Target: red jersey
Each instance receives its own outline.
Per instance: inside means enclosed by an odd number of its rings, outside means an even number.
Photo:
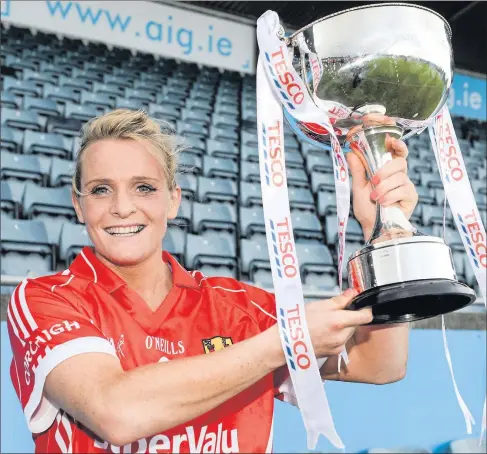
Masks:
[[[272,294],[229,277],[206,277],[199,271],[189,273],[168,253],[162,251],[162,258],[172,269],[173,287],[158,309],[154,313],[139,295],[122,279],[97,259],[91,248],[85,247],[67,270],[53,275],[25,280],[14,290],[8,309],[8,329],[13,352],[13,358],[10,371],[13,384],[21,403],[38,452],[271,452],[274,397],[286,391],[276,388],[276,374],[271,374],[222,405],[193,420],[162,433],[119,447],[97,438],[62,409],[58,408],[43,395],[45,379],[51,370],[67,358],[87,352],[101,352],[117,356],[125,371],[147,364],[214,352],[260,333],[275,323],[275,302]]]

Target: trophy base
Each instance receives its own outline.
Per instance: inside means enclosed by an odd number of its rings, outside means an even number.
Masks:
[[[475,300],[476,296],[474,291],[466,285],[454,280],[443,279],[435,280],[421,280],[391,284],[369,289],[357,296],[352,302],[348,309],[357,310],[366,307],[372,307],[373,319],[370,325],[401,323],[416,321],[455,311],[467,306]]]

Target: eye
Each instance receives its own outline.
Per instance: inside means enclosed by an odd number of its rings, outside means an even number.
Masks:
[[[97,186],[93,188],[90,193],[94,195],[104,195],[108,193],[108,188],[104,186]]]
[[[136,187],[139,192],[146,193],[150,193],[155,191],[156,189],[150,185],[146,184],[142,184]]]

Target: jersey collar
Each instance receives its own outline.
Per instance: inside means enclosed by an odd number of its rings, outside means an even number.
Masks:
[[[102,287],[106,292],[111,293],[126,284],[124,280],[105,265],[97,258],[91,246],[85,246],[77,256],[69,268],[74,275],[88,280]],[[187,270],[182,267],[179,263],[172,255],[165,251],[162,251],[162,260],[168,264],[172,271],[173,281],[173,285],[180,287],[199,289],[199,285]]]

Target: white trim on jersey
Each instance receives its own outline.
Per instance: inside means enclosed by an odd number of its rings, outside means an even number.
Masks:
[[[270,430],[268,442],[266,448],[265,453],[272,453],[273,443],[273,431],[275,412],[275,408],[273,408],[273,413],[272,417]]]
[[[20,316],[19,311],[17,305],[17,298],[15,297],[18,292],[18,286],[14,291],[11,298],[10,305],[12,309],[14,318],[17,324],[22,332],[24,339],[27,339],[29,337],[29,333],[26,328]]]
[[[96,271],[94,267],[91,263],[87,258],[82,250],[80,252],[81,255],[84,259],[90,268],[92,269],[94,277],[94,283],[97,283],[97,275]]]
[[[10,303],[7,310],[7,317],[11,327],[15,335],[20,342],[22,346],[25,346],[25,342],[23,340],[20,336],[19,332],[15,323],[12,316],[12,312],[14,305],[14,295],[16,291],[16,289],[14,289],[14,291],[11,296]]]
[[[35,376],[34,387],[24,410],[24,413],[28,426],[32,433],[39,433],[48,429],[52,424],[55,419],[59,409],[43,395],[43,391],[46,378],[51,371],[58,365],[67,359],[82,353],[106,353],[111,355],[117,357],[115,350],[108,340],[99,337],[91,336],[87,336],[74,339],[56,346],[46,353],[44,358],[39,359],[38,366],[34,372]],[[32,415],[38,410],[35,416]]]
[[[56,415],[57,426],[55,434],[55,439],[58,444],[60,448],[62,453],[72,453],[72,430],[70,422],[66,416],[65,412],[61,412]],[[67,445],[60,430],[61,423],[64,428],[68,438]]]
[[[252,304],[262,311],[264,313],[273,319],[277,321],[277,318],[273,315],[266,311],[258,304],[252,300],[250,300]]]
[[[33,317],[27,304],[25,294],[25,288],[28,282],[28,279],[24,279],[19,289],[19,297],[21,308],[25,317],[29,324],[31,331],[35,331],[38,327],[38,326]],[[30,332],[26,337],[26,340],[30,336]]]
[[[68,285],[75,276],[73,275],[71,275],[67,281],[63,284],[57,285],[57,284],[52,286],[51,291],[52,292],[54,292],[54,290],[57,286],[61,287],[65,287],[64,286]]]
[[[60,428],[61,420],[61,415],[59,412],[56,417],[56,420],[58,425],[55,432],[55,438],[56,442],[62,453],[68,453],[68,447],[67,447],[65,442],[59,429]]]

